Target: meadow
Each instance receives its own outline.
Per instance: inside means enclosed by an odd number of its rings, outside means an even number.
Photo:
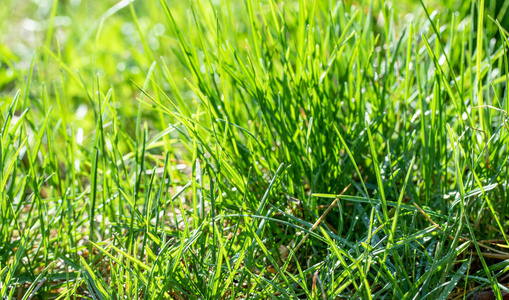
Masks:
[[[508,141],[509,81],[507,4],[502,1],[279,0],[160,0],[156,1],[2,0],[0,19],[0,299],[475,299],[507,299],[509,290],[509,158]]]

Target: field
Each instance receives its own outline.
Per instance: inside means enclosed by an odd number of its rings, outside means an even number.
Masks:
[[[0,299],[502,299],[509,297],[509,144],[509,80],[507,4],[502,1],[398,1],[260,0],[158,1],[1,0],[0,19]]]

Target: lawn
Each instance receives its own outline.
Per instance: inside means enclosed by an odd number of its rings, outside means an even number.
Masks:
[[[154,0],[150,1],[2,0],[0,17],[0,299],[506,299],[509,288],[509,117],[509,79],[507,5],[502,1],[354,0],[242,0]]]

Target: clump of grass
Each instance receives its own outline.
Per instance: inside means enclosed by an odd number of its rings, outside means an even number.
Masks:
[[[409,3],[399,12],[391,2],[265,1],[231,1],[171,3],[162,0],[145,5],[123,1],[111,5],[52,1],[34,38],[0,47],[1,130],[0,135],[0,296],[6,299],[54,298],[59,299],[235,299],[239,298],[380,299],[467,298],[486,288],[499,299],[508,291],[509,242],[507,238],[508,214],[507,87],[507,32],[485,12],[483,1],[448,8],[459,12],[433,11],[422,3]],[[34,1],[25,11],[41,14],[42,6],[33,12]],[[35,55],[19,50],[34,47]],[[13,14],[12,25],[21,21]],[[5,41],[11,34],[1,33]]]

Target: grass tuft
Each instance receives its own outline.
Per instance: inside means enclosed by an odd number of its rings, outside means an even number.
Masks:
[[[509,220],[508,83],[507,32],[504,26],[506,6],[493,1],[297,1],[254,0],[236,1],[24,1],[4,0],[0,18],[0,299],[290,299],[500,299],[509,292]]]

